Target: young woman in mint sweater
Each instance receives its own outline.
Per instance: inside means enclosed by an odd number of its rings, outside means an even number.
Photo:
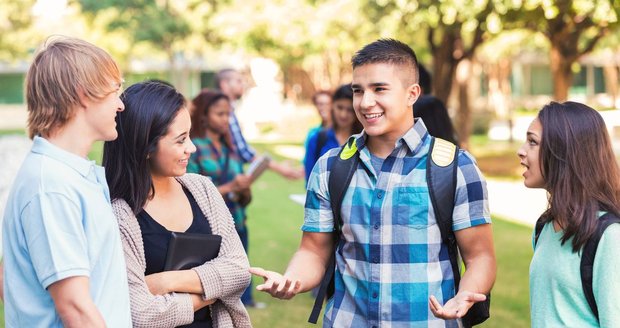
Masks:
[[[530,299],[532,327],[616,327],[620,321],[620,275],[620,224],[612,224],[605,230],[598,245],[593,267],[592,289],[598,310],[598,319],[587,302],[581,279],[580,264],[584,246],[594,236],[599,218],[606,213],[616,216],[620,215],[620,174],[604,121],[598,112],[583,104],[572,102],[558,103],[552,102],[542,109],[527,131],[527,140],[517,153],[525,170],[523,174],[525,186],[531,188],[544,188],[548,191],[549,207],[542,215],[540,221],[544,225],[535,244],[534,254],[530,266]]]

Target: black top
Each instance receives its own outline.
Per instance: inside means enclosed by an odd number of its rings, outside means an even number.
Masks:
[[[138,222],[140,226],[144,247],[146,266],[145,275],[162,272],[164,267],[169,243],[172,233],[151,217],[145,210],[141,210],[137,215]],[[185,232],[192,233],[213,234],[209,222],[199,207],[195,199],[187,189],[183,188],[192,208],[193,219],[191,225]],[[209,307],[205,307],[194,314],[194,323],[181,327],[191,327],[212,328],[212,320],[210,314]]]

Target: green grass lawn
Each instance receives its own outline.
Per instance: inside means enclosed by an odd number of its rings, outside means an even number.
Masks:
[[[286,268],[289,260],[299,245],[301,234],[300,227],[303,221],[303,207],[290,200],[289,194],[305,192],[303,181],[288,181],[268,170],[252,187],[253,199],[248,211],[248,221],[250,236],[250,261],[253,266],[258,266],[281,272]],[[528,266],[532,254],[531,241],[531,228],[504,221],[499,218],[494,218],[494,234],[498,263],[498,275],[492,294],[491,318],[479,327],[527,327],[530,323],[528,293]],[[253,325],[258,328],[291,327],[311,327],[307,320],[313,301],[309,294],[302,294],[289,301],[276,300],[263,293],[255,292],[255,298],[259,301],[267,303],[268,308],[260,310],[249,310]],[[91,158],[100,162],[102,144],[97,143],[90,154]],[[270,150],[271,145],[262,144],[255,147],[260,151]],[[1,327],[4,322],[3,312],[0,311]],[[255,286],[261,280],[254,278]]]

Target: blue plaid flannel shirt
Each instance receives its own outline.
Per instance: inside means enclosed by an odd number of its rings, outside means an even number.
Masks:
[[[238,155],[242,159],[243,163],[250,163],[255,156],[255,151],[247,143],[243,135],[239,124],[234,111],[231,111],[229,122],[230,131],[232,135],[233,142],[237,150]]]
[[[428,191],[426,179],[426,166],[431,138],[422,120],[417,118],[415,125],[396,143],[394,151],[385,160],[378,175],[372,167],[369,150],[365,147],[366,133],[354,135],[360,154],[360,163],[343,200],[341,214],[343,220],[342,235],[336,253],[335,294],[327,303],[324,316],[324,327],[456,327],[461,324],[455,320],[445,321],[434,317],[428,306],[429,295],[433,295],[443,304],[454,296],[454,281],[446,245],[442,243]],[[457,184],[453,217],[453,230],[455,231],[491,222],[487,197],[486,183],[472,156],[462,150],[458,156]],[[332,232],[334,222],[329,199],[328,183],[330,162],[337,156],[339,148],[331,150],[319,159],[309,178],[303,232]]]

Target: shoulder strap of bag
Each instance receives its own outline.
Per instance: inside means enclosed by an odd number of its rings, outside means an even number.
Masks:
[[[328,129],[324,128],[318,132],[317,139],[317,143],[315,151],[315,159],[317,162],[321,155],[321,150],[325,145],[327,143],[328,135],[327,130]]]
[[[607,213],[598,219],[597,228],[593,236],[588,241],[583,248],[580,265],[580,269],[582,286],[586,299],[593,313],[598,321],[599,317],[598,308],[594,297],[592,284],[593,278],[593,267],[598,245],[603,234],[610,225],[616,223],[620,223],[620,218],[610,213]]]
[[[537,243],[543,228],[544,228],[545,222],[544,223],[543,218],[541,215],[537,221],[535,225],[534,242],[534,247],[536,247]]]
[[[339,243],[342,223],[341,212],[342,201],[358,165],[359,159],[359,153],[354,138],[351,138],[346,144],[342,146],[337,157],[332,160],[328,183],[328,187],[332,212],[334,219],[334,248],[337,248]],[[333,296],[334,290],[335,254],[335,250],[331,255],[323,278],[308,321],[310,323],[316,324],[324,302],[325,298]]]
[[[457,146],[445,140],[438,138],[432,138],[427,163],[427,181],[430,198],[443,242],[447,245],[455,283],[455,288],[458,290],[460,279],[460,273],[458,263],[458,248],[455,236],[452,227],[452,218],[455,200],[454,196],[456,188],[457,160],[458,150]]]
[[[436,219],[443,241],[447,246],[449,256],[454,279],[455,291],[458,291],[461,277],[458,256],[458,246],[454,232],[452,228],[453,220],[453,212],[455,204],[455,194],[457,182],[458,160],[459,147],[443,139],[433,137],[431,141],[429,156],[427,163],[427,181],[431,202],[433,206]],[[462,323],[463,327],[470,327],[482,323],[489,317],[490,305],[490,295],[487,295],[487,299],[482,302],[478,302],[473,305],[462,319]]]

